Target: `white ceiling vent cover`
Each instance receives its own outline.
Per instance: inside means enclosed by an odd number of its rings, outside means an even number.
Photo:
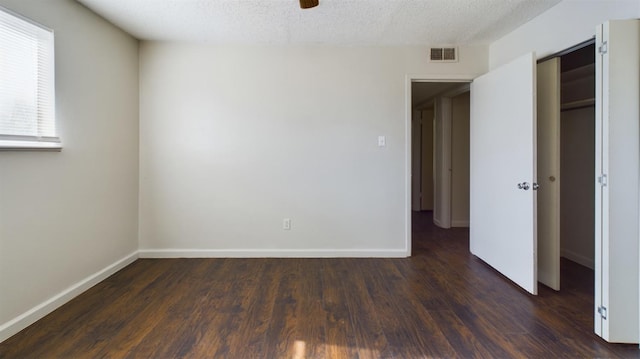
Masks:
[[[453,62],[458,62],[458,51],[456,47],[433,47],[429,49],[429,62],[446,62],[444,63]]]

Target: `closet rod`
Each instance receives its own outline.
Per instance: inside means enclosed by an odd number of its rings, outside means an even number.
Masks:
[[[578,100],[562,104],[561,105],[561,112],[586,108],[595,106],[595,98],[587,98],[589,99]]]

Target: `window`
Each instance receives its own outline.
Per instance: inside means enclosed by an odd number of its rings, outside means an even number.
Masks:
[[[61,145],[56,133],[55,118],[54,70],[54,37],[52,31],[0,7],[0,149],[60,149]]]

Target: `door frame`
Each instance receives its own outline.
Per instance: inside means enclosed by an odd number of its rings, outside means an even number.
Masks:
[[[638,41],[640,30],[640,19],[609,20],[596,27],[596,125],[596,181],[595,185],[596,215],[595,239],[596,243],[595,264],[596,270],[594,311],[595,333],[608,342],[625,343],[638,343],[640,335],[639,319],[640,313],[638,302],[640,288],[638,272],[630,271],[629,264],[637,271],[639,261],[638,238],[640,230],[638,223],[639,212],[638,205],[640,177],[638,173],[640,158],[638,154],[640,146],[637,135],[639,129],[638,125],[640,86],[637,81],[627,81],[639,76],[640,48]]]
[[[405,77],[405,167],[405,252],[406,256],[411,256],[412,248],[412,233],[411,235],[412,223],[411,215],[412,207],[412,110],[412,83],[417,82],[452,82],[469,83],[482,74],[467,74],[453,75],[431,74],[407,74]]]

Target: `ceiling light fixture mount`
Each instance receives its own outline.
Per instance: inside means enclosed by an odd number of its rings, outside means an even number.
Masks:
[[[318,6],[319,2],[319,0],[299,0],[301,9],[305,9],[312,8]]]

